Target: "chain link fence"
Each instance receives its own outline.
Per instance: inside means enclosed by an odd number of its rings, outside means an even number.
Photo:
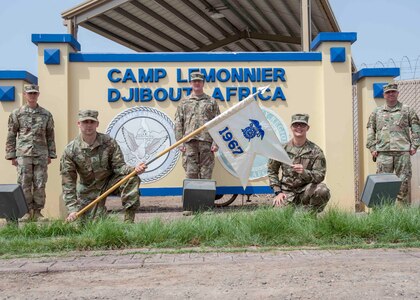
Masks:
[[[419,116],[420,114],[420,80],[401,80],[396,82],[398,83],[399,93],[399,100],[403,103],[408,105],[416,111]],[[411,202],[416,206],[420,206],[420,150],[411,158],[412,165],[412,169],[411,192]]]
[[[400,80],[402,81],[397,81],[398,85],[399,93],[399,99],[401,102],[406,104],[416,110],[417,114],[419,114],[420,116],[420,96],[420,80]]]
[[[360,160],[359,149],[358,126],[358,122],[359,118],[358,113],[357,86],[353,84],[353,136],[354,170],[354,187],[355,201],[356,211],[360,211],[360,201],[359,197],[360,193],[359,179],[360,175]]]

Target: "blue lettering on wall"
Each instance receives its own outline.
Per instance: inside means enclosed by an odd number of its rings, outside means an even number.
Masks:
[[[181,99],[182,95],[181,89],[176,89],[176,96],[174,95],[175,93],[175,89],[171,87],[170,89],[169,87],[169,99],[172,101],[179,101]]]
[[[119,100],[121,95],[118,89],[110,88],[108,90],[108,102],[115,102]]]
[[[230,72],[226,69],[222,68],[217,71],[217,75],[216,76],[218,81],[222,82],[226,82],[230,80]]]
[[[155,88],[141,87],[140,83],[157,83],[162,79],[168,76],[166,68],[141,68],[135,69],[127,68],[123,70],[117,68],[113,68],[108,71],[107,76],[108,80],[113,83],[135,83],[136,87],[130,87],[124,92],[116,88],[108,88],[108,102],[115,102],[121,100],[125,102],[148,102],[153,100],[161,102],[168,99],[175,102],[191,94],[192,90],[191,86],[179,87],[171,87],[167,88],[159,87]],[[188,83],[188,78],[192,72],[199,71],[203,73],[207,82],[229,82],[233,83],[260,82],[286,82],[286,71],[282,68],[271,68],[218,68],[188,68],[185,75],[182,68],[176,68],[176,80],[180,83]],[[229,86],[222,89],[218,86],[214,87],[212,97],[220,101],[230,101],[236,99],[240,101],[257,91],[257,87],[247,87],[238,85],[240,86]],[[276,85],[270,87],[264,95],[259,94],[256,98],[262,101],[275,101],[280,100],[285,101],[286,97],[281,87]]]
[[[121,100],[125,102],[148,102],[154,100],[161,102],[168,99],[175,102],[187,96],[191,93],[192,87],[172,88],[167,89],[165,88],[150,89],[152,88],[139,88],[129,88],[127,92],[123,94],[120,90],[113,88],[108,88],[108,102],[115,102]],[[225,87],[224,92],[218,87],[214,87],[212,97],[220,101],[230,101],[237,98],[239,102],[251,94],[257,92],[257,87]],[[271,100],[272,101],[281,100],[285,102],[286,98],[280,86],[270,89],[270,87],[264,95],[259,94],[256,98],[265,101]]]
[[[285,76],[285,70],[282,68],[274,68],[273,71],[273,81],[275,82],[279,81],[276,79],[280,79],[280,81],[285,82],[286,80],[284,76]]]
[[[150,88],[142,88],[140,92],[140,101],[143,102],[148,102],[152,100],[152,92]]]
[[[154,78],[155,82],[159,82],[159,80],[166,77],[167,73],[167,71],[165,69],[161,68],[156,68],[154,74],[155,72],[155,74]]]
[[[134,92],[133,90],[135,89],[131,88],[129,90],[129,97],[123,96],[121,99],[126,102],[129,102],[133,100],[134,96]]]
[[[178,68],[177,70],[176,68],[176,74],[177,82],[181,82],[184,83],[188,82],[188,79],[182,77],[182,70]]]
[[[217,99],[221,101],[225,101],[225,99],[222,92],[221,91],[219,87],[215,87],[217,88],[214,88],[212,96],[215,99]]]
[[[284,101],[286,100],[286,98],[281,88],[282,87],[276,87],[275,91],[273,92],[272,101],[276,101],[277,98],[278,100],[278,98]]]
[[[132,70],[133,69],[127,69],[125,72],[124,76],[122,80],[123,84],[124,83],[129,80],[134,83],[137,82],[134,74]]]
[[[201,71],[204,75],[206,79],[206,82],[215,82],[216,80],[216,70],[213,68],[212,68],[207,71],[208,70],[202,69]]]
[[[109,81],[113,82],[117,82],[121,81],[121,78],[119,77],[114,78],[113,74],[121,74],[121,71],[117,69],[111,69],[108,73],[108,75],[107,76]]]
[[[240,101],[244,99],[250,95],[250,89],[246,87],[239,87],[238,90],[238,100]]]
[[[168,93],[166,89],[163,88],[159,88],[155,90],[154,94],[154,98],[158,101],[165,101],[168,97]]]
[[[232,96],[236,96],[237,92],[237,87],[227,87],[226,90],[226,101],[230,101],[230,99]]]

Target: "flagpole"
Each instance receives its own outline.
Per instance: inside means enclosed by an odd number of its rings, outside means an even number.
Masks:
[[[166,149],[159,153],[152,159],[150,161],[146,162],[146,166],[150,164],[165,154],[183,143],[198,134],[204,130],[209,126],[212,126],[222,121],[240,109],[247,104],[252,100],[248,100],[260,93],[264,93],[268,86],[265,87],[261,88],[255,93],[249,96],[242,101],[233,106],[217,117],[203,125],[189,134],[182,138],[178,141]],[[137,174],[135,170],[116,183],[110,188],[86,206],[76,213],[76,219],[78,218],[89,210],[95,205],[106,198],[108,196],[121,185]]]

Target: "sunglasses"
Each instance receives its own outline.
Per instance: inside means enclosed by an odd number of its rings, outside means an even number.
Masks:
[[[38,94],[38,92],[29,92],[26,94],[33,95]]]

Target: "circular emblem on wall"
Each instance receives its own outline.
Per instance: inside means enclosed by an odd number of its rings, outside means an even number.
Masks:
[[[282,119],[276,114],[272,111],[266,108],[262,107],[261,108],[264,114],[274,131],[280,142],[283,144],[287,143],[290,138],[289,135],[288,128]],[[256,155],[250,174],[250,180],[260,179],[267,176],[267,167],[268,159],[265,157],[260,155]],[[226,158],[221,151],[217,151],[216,155],[219,161],[226,170],[231,174],[236,177],[237,176],[234,170]]]
[[[173,121],[164,113],[157,109],[149,107],[139,106],[140,107],[129,108],[115,116],[108,126],[106,132],[117,141],[124,155],[125,160],[128,165],[134,166],[142,162],[147,162],[154,158],[157,154],[169,147],[176,142]],[[149,165],[145,173],[139,175],[143,183],[149,183],[157,181],[168,174],[175,166],[179,156],[179,149],[174,149],[163,155]]]

